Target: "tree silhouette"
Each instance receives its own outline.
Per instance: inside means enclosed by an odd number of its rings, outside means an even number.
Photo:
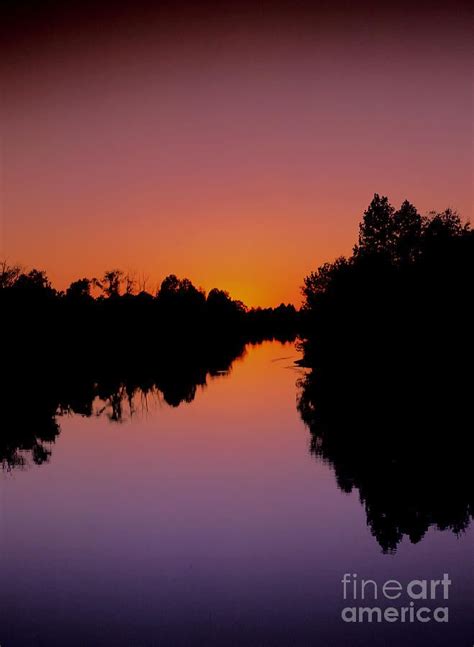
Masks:
[[[299,412],[311,431],[311,449],[333,465],[339,486],[346,492],[356,488],[366,509],[368,524],[384,550],[394,550],[404,535],[417,542],[431,525],[459,532],[468,526],[474,510],[472,471],[468,464],[473,449],[470,381],[466,377],[473,368],[473,348],[463,332],[474,328],[472,301],[474,282],[474,235],[468,223],[463,224],[458,214],[450,209],[424,217],[406,200],[396,212],[385,197],[376,195],[363,216],[358,244],[352,257],[338,259],[307,276],[303,285],[302,336],[303,363],[311,369],[300,385]]]
[[[92,299],[91,292],[92,285],[93,283],[91,279],[83,278],[72,282],[66,291],[66,297],[74,301],[83,301]]]
[[[108,297],[118,297],[120,294],[121,285],[124,277],[124,273],[118,269],[113,269],[105,272],[103,277],[99,284],[103,288],[104,294]]]
[[[393,260],[397,263],[403,263],[415,261],[418,257],[421,251],[421,242],[423,226],[423,220],[417,210],[409,201],[405,200],[397,211],[393,215],[394,241],[394,256]]]
[[[5,260],[0,263],[0,289],[7,289],[13,287],[22,271],[19,266],[10,266]]]
[[[388,201],[387,197],[375,194],[373,199],[364,214],[364,218],[359,228],[359,239],[358,244],[355,248],[355,254],[382,254],[391,255],[395,244],[395,231],[394,208]]]
[[[51,292],[53,291],[50,283],[45,272],[34,269],[27,273],[21,273],[12,284],[12,287],[19,289],[40,292],[38,291]]]

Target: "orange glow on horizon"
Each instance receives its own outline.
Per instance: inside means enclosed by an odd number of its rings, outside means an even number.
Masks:
[[[193,23],[193,16],[178,14],[176,23],[140,22],[96,30],[86,22],[70,26],[78,38],[69,38],[66,31],[48,41],[49,26],[23,51],[13,40],[0,63],[4,88],[1,257],[30,268],[44,269],[57,290],[79,278],[99,276],[113,267],[149,276],[148,290],[152,292],[170,272],[208,290],[218,286],[250,306],[275,306],[282,302],[300,303],[300,289],[305,275],[323,263],[349,253],[357,239],[359,220],[375,192],[388,196],[396,207],[407,197],[422,213],[454,207],[466,218],[472,217],[472,151],[468,134],[472,131],[472,96],[469,82],[471,41],[462,16],[449,11],[444,22],[437,17],[432,29],[442,28],[440,39],[434,36],[424,11],[390,24],[380,6],[375,29],[369,29],[365,14],[343,17],[328,10],[309,22],[294,11],[267,24],[225,13],[209,25]]]

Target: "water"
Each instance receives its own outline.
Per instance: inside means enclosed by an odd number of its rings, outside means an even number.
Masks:
[[[1,609],[0,642],[1,646],[189,646],[230,645],[250,647],[405,645],[471,645],[474,590],[472,566],[474,538],[471,528],[461,535],[432,528],[414,545],[405,536],[394,554],[385,554],[370,530],[356,489],[347,495],[338,488],[332,467],[309,453],[310,437],[296,410],[297,381],[303,371],[293,364],[298,355],[292,344],[269,343],[247,349],[245,356],[236,360],[228,373],[209,378],[205,387],[198,386],[193,401],[171,408],[157,392],[133,397],[133,416],[125,405],[121,422],[110,420],[102,402],[94,402],[94,416],[64,415],[58,418],[61,429],[47,463],[4,471],[1,477]],[[448,601],[429,606],[449,606],[449,623],[344,623],[340,613],[348,603],[343,600],[341,579],[346,572],[381,584],[387,580],[438,579],[446,572],[452,581]]]

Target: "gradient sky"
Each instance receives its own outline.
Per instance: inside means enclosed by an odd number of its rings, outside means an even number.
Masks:
[[[356,239],[358,221],[374,192],[388,195],[396,206],[407,196],[422,212],[452,206],[467,218],[472,217],[472,51],[468,3],[455,2],[396,5],[361,3],[200,3],[89,3],[13,2],[4,23],[0,68],[2,79],[2,233],[0,254],[10,261],[45,269],[56,287],[63,288],[80,276],[96,276],[113,267],[147,273],[151,290],[171,271],[205,288],[222,287],[250,305],[275,305],[282,301],[299,302],[299,288],[305,274],[327,260],[349,252]]]

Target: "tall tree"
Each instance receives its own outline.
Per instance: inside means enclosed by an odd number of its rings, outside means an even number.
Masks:
[[[358,244],[354,249],[355,255],[364,255],[383,254],[389,256],[393,254],[396,239],[395,234],[394,209],[386,196],[380,196],[374,193],[374,197],[366,210],[362,221],[359,227],[359,237]]]
[[[395,213],[393,217],[394,227],[395,246],[394,253],[394,260],[398,262],[407,262],[415,260],[418,256],[421,250],[421,240],[423,224],[423,220],[415,207],[406,199]]]

